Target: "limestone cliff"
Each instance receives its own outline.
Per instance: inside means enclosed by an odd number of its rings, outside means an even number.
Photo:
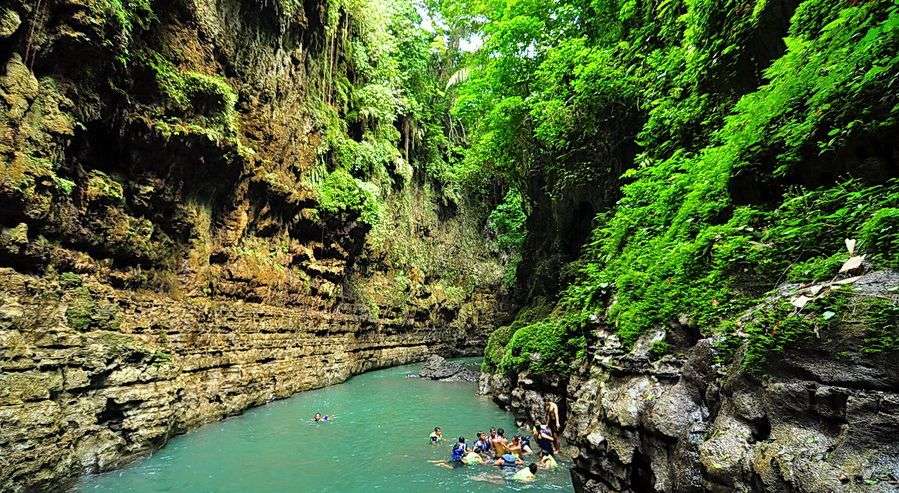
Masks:
[[[337,165],[336,137],[346,146],[366,147],[375,119],[339,102],[346,91],[362,93],[369,76],[349,60],[351,48],[367,31],[345,4],[315,1],[197,0],[11,0],[0,5],[0,491],[55,490],[83,472],[108,469],[164,443],[172,434],[296,392],[335,383],[364,370],[419,360],[429,353],[473,354],[483,345],[484,332],[505,310],[499,281],[503,268],[483,240],[477,219],[439,197],[434,185],[418,173],[413,144],[387,131],[411,126],[405,114],[377,123],[396,143],[385,154],[377,186],[371,174]]]
[[[747,365],[746,345],[734,363],[722,355],[721,338],[690,338],[676,328],[649,333],[629,349],[603,320],[596,319],[590,332],[589,349],[581,367],[572,375],[481,375],[480,389],[525,420],[545,420],[544,402],[557,402],[562,412],[563,433],[574,459],[573,475],[578,492],[780,491],[818,492],[823,491],[895,491],[899,477],[899,449],[894,438],[899,432],[899,361],[893,355],[867,350],[881,302],[896,303],[899,275],[894,271],[883,271],[812,286],[784,285],[771,304],[803,294],[846,303],[850,315],[839,318],[833,326],[795,345],[763,372]],[[671,352],[661,355],[652,348],[659,341],[667,341]],[[746,322],[768,307],[762,305],[747,312]],[[885,323],[896,324],[893,314]]]

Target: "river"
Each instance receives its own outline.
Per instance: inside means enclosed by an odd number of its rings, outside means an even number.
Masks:
[[[513,418],[485,397],[475,396],[475,384],[436,382],[406,377],[417,372],[418,364],[365,373],[338,385],[307,392],[257,408],[175,438],[156,453],[125,468],[100,475],[84,477],[77,487],[82,492],[179,492],[241,492],[425,492],[572,491],[568,470],[540,471],[536,482],[524,484],[507,481],[497,467],[480,465],[448,470],[428,462],[449,457],[451,445],[461,435],[473,443],[476,431],[485,431],[492,426],[515,430]],[[447,438],[439,446],[432,446],[427,437],[434,426],[442,426]],[[334,416],[330,423],[315,423],[311,418],[316,411]]]

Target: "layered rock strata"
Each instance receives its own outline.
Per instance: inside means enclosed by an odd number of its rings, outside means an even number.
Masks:
[[[379,319],[371,319],[366,308],[346,301],[330,307],[292,307],[207,299],[175,299],[162,295],[118,290],[90,281],[51,281],[0,268],[0,487],[1,491],[54,490],[83,472],[108,470],[165,443],[172,435],[294,393],[340,382],[362,371],[416,361],[435,351],[451,354],[474,354],[482,343],[477,334],[439,328],[386,314]]]

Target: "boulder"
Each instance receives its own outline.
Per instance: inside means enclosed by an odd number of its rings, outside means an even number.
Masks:
[[[434,380],[460,382],[478,382],[480,373],[474,369],[468,368],[459,362],[449,361],[442,357],[437,355],[431,355],[425,361],[419,374],[419,377]]]

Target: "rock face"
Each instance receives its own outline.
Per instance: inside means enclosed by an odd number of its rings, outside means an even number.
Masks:
[[[172,436],[189,429],[304,390],[342,382],[353,374],[372,369],[418,361],[433,351],[463,355],[476,354],[484,341],[476,336],[403,319],[371,319],[366,308],[348,301],[332,307],[289,307],[198,298],[177,300],[167,296],[118,290],[92,281],[68,279],[57,282],[0,269],[0,468],[0,491],[52,489],[83,472],[108,470],[165,443]]]
[[[394,177],[383,190],[384,219],[390,238],[369,242],[374,227],[353,204],[323,205],[318,183],[343,176],[330,195],[371,192],[345,170],[338,175],[326,141],[327,128],[345,133],[346,106],[335,102],[334,92],[368,82],[349,65],[346,47],[361,32],[343,6],[322,1],[164,0],[142,1],[72,0],[5,0],[0,7],[0,491],[57,490],[82,472],[106,470],[161,445],[174,434],[299,391],[337,383],[360,371],[421,360],[430,353],[473,354],[483,345],[483,331],[506,311],[499,283],[503,268],[487,251],[472,253],[484,238],[450,205],[441,210],[421,183]],[[469,278],[455,279],[442,275],[463,263]],[[425,230],[429,240],[406,244]]]
[[[431,355],[426,359],[418,377],[435,380],[451,382],[477,382],[480,376],[479,372],[471,368],[465,367],[462,363],[448,361],[443,357],[436,355]]]
[[[596,327],[586,363],[566,382],[557,376],[543,377],[482,375],[481,389],[525,419],[544,419],[542,402],[548,398],[564,404],[564,438],[577,448],[573,473],[578,491],[594,492],[697,491],[896,491],[899,486],[899,385],[899,360],[888,354],[860,351],[861,332],[849,322],[789,349],[762,374],[742,367],[739,359],[721,368],[715,338],[685,341],[681,350],[655,358],[647,348],[665,333],[649,334],[628,351],[609,329]],[[893,271],[868,274],[855,281],[854,293],[879,297],[896,297],[899,275]]]

